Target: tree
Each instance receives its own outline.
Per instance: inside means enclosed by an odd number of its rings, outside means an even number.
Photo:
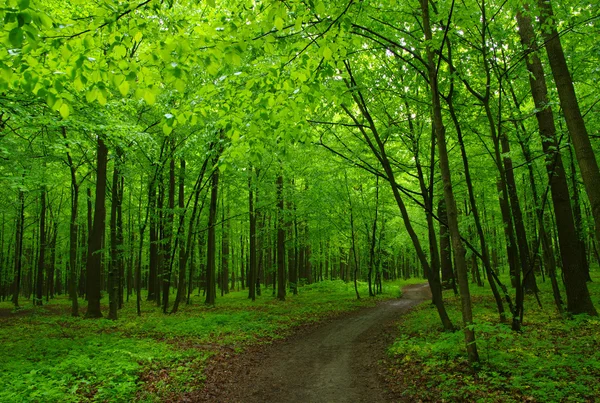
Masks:
[[[105,229],[105,223],[106,209],[105,202],[106,196],[107,164],[108,150],[102,137],[98,135],[97,142],[96,187],[93,220],[93,225],[90,231],[87,256],[86,275],[86,292],[88,303],[86,318],[98,318],[102,317],[101,306],[100,308],[101,290],[102,262],[102,248]]]

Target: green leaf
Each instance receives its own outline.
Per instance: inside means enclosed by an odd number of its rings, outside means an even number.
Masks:
[[[326,13],[326,9],[324,3],[322,2],[318,2],[316,5],[315,9],[318,14],[323,15]]]
[[[119,59],[123,57],[127,54],[127,52],[126,48],[122,45],[118,45],[113,48],[113,54],[115,58]]]
[[[22,28],[18,27],[13,29],[9,32],[9,39],[10,43],[16,47],[21,47],[23,42],[23,33]]]
[[[154,93],[150,90],[146,90],[144,93],[143,97],[146,102],[150,105],[153,105],[156,101],[156,97]]]
[[[29,8],[30,2],[30,0],[19,0],[18,3],[19,8],[20,10],[24,10],[28,8]]]
[[[332,51],[329,47],[325,47],[323,50],[323,56],[325,60],[330,60],[332,57]]]
[[[127,95],[129,91],[129,82],[126,80],[124,80],[118,87],[119,91],[123,97],[127,96]]]
[[[284,20],[280,17],[279,16],[275,18],[274,23],[275,26],[278,31],[279,31],[283,30],[284,22]]]
[[[70,112],[70,111],[69,107],[67,103],[63,102],[59,109],[59,112],[62,118],[65,119],[69,116]]]

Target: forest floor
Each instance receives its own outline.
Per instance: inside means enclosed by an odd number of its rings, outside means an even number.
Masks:
[[[403,287],[401,299],[383,301],[374,307],[362,309],[333,319],[323,324],[307,327],[288,338],[269,345],[256,346],[239,354],[227,357],[215,356],[205,369],[207,378],[204,389],[182,397],[182,401],[195,402],[306,402],[376,402],[399,401],[399,396],[393,396],[385,383],[385,372],[379,363],[386,358],[386,350],[393,341],[397,321],[411,308],[430,298],[431,294],[427,284],[416,284]]]

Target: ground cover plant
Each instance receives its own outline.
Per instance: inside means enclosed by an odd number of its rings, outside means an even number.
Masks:
[[[390,383],[405,396],[426,401],[501,402],[594,402],[600,395],[600,319],[586,315],[577,315],[565,320],[559,317],[551,297],[548,282],[540,284],[540,309],[533,295],[527,296],[525,317],[521,333],[512,331],[509,325],[499,323],[493,299],[488,289],[472,286],[473,299],[476,303],[474,328],[479,335],[481,361],[476,368],[471,367],[458,342],[462,336],[459,332],[442,332],[436,320],[436,313],[430,303],[424,303],[402,319],[398,327],[399,337],[389,349]],[[450,315],[454,318],[460,314],[460,300],[449,291],[445,291],[445,298]],[[600,301],[600,273],[597,269],[592,275],[594,282],[588,284],[594,301]]]
[[[201,297],[195,296],[190,306],[184,306],[177,314],[167,315],[157,312],[153,304],[148,302],[143,305],[145,315],[137,317],[133,304],[126,305],[117,321],[104,319],[93,321],[69,316],[69,301],[65,298],[56,298],[43,307],[26,306],[23,310],[13,311],[8,302],[0,303],[0,339],[2,343],[2,358],[0,362],[0,401],[21,402],[69,402],[92,401],[102,402],[159,401],[202,386],[204,364],[207,359],[225,349],[237,353],[249,345],[264,343],[290,334],[295,328],[362,307],[371,306],[379,300],[399,297],[401,282],[384,283],[384,293],[375,299],[356,300],[353,285],[336,279],[301,287],[298,295],[290,296],[284,303],[267,295],[254,302],[248,300],[246,292],[234,291],[219,299],[217,307],[208,307],[200,303]],[[360,282],[360,291],[366,291],[367,285]]]

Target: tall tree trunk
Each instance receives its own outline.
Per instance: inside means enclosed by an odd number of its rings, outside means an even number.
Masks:
[[[441,276],[442,284],[449,289],[450,287],[455,288],[455,281],[452,263],[452,256],[450,239],[450,235],[446,225],[440,224],[440,254]],[[444,199],[439,199],[437,213],[438,217],[441,222],[447,223],[447,216]]]
[[[147,298],[150,302],[156,300],[157,294],[156,283],[157,285],[158,259],[158,217],[156,195],[156,191],[157,175],[154,175],[151,179],[148,190],[148,203],[149,227],[149,261],[148,284],[148,293]],[[156,167],[156,173],[160,168],[161,167]]]
[[[513,306],[504,285],[500,284],[494,271],[491,264],[488,247],[486,241],[481,221],[473,187],[467,153],[462,134],[462,130],[454,106],[454,83],[452,78],[449,95],[446,98],[452,120],[456,129],[459,143],[469,198],[469,203],[475,224],[480,246],[482,259],[490,288],[492,290],[501,322],[506,322],[506,317],[501,297],[496,282],[503,289],[509,306]],[[452,56],[450,42],[448,40],[448,51],[450,63],[450,69],[453,73]],[[452,262],[450,255],[446,258],[449,260],[446,264],[450,266],[450,271]]]
[[[537,54],[533,53],[526,58],[527,68],[530,73],[529,78],[532,94],[536,108],[536,116],[542,139],[543,150],[546,155],[546,167],[550,185],[561,254],[567,297],[567,310],[572,313],[586,313],[592,315],[597,315],[589,294],[586,282],[585,253],[579,240],[570,203],[569,191],[565,171],[558,148],[553,113],[548,101],[544,72],[541,62]],[[535,38],[531,20],[521,12],[517,12],[517,19],[521,40],[527,50],[536,51]]]
[[[255,184],[253,168],[250,166],[248,170],[249,214],[249,258],[248,277],[249,299],[255,302],[256,296],[256,273],[257,269],[256,250],[256,213],[254,207],[254,192]]]
[[[368,281],[369,296],[374,297],[376,293],[373,291],[372,282],[373,270],[375,267],[375,251],[376,245],[377,223],[378,218],[379,196],[379,177],[376,177],[376,184],[375,207],[374,216],[370,240],[369,258]]]
[[[285,273],[285,225],[283,191],[283,178],[282,167],[280,167],[280,171],[276,181],[277,191],[277,207],[278,211],[277,228],[277,299],[284,302],[286,294]]]
[[[170,289],[172,270],[172,262],[174,255],[172,248],[174,247],[173,236],[174,213],[175,207],[175,187],[176,183],[175,174],[175,161],[174,157],[171,157],[170,162],[169,174],[168,203],[168,209],[165,221],[165,230],[164,237],[166,240],[163,256],[163,301],[162,310],[165,314],[168,312]],[[173,146],[172,152],[174,152],[174,148]]]
[[[180,216],[177,236],[178,238],[179,246],[178,277],[177,292],[172,313],[176,312],[179,305],[184,298],[186,285],[186,269],[189,252],[188,249],[191,245],[191,239],[188,245],[184,240],[184,234],[182,230],[184,226],[185,218],[185,204],[184,200],[185,192],[185,170],[186,164],[183,158],[180,161],[180,170],[178,188],[178,200],[179,214]],[[191,278],[186,287],[191,287]]]
[[[117,284],[118,288],[118,309],[122,309],[124,301],[124,293],[123,295],[125,278],[124,251],[123,212],[122,205],[123,207],[124,187],[124,176],[120,174],[120,180],[118,196],[117,217],[117,231],[116,235],[117,249],[117,266],[118,280]],[[119,158],[123,157],[119,149]]]
[[[230,228],[229,221],[226,222],[226,218],[225,213],[226,213],[225,200],[225,188],[221,193],[222,206],[221,217],[222,217],[221,224],[221,277],[220,286],[222,295],[229,293],[229,273],[230,265],[229,234]]]
[[[469,361],[474,364],[479,361],[474,331],[471,326],[473,321],[470,292],[469,288],[465,255],[465,250],[460,237],[458,222],[458,214],[452,186],[445,133],[445,128],[443,124],[438,86],[437,70],[432,47],[427,45],[427,63],[432,102],[432,118],[437,140],[439,161],[448,218],[448,225],[451,236],[456,265],[457,277],[461,299],[461,309],[464,327],[465,343]],[[432,40],[432,33],[429,14],[429,0],[421,0],[421,10],[425,39],[429,45]]]
[[[117,157],[114,162],[113,171],[110,211],[110,261],[108,277],[108,319],[117,320],[117,312],[119,305],[119,263],[117,237],[117,210],[119,207],[119,186],[121,182],[119,170],[119,162]]]
[[[43,302],[44,269],[45,265],[45,251],[47,246],[46,237],[47,236],[45,228],[46,214],[47,205],[46,204],[46,188],[44,184],[42,187],[40,197],[40,208],[39,231],[39,250],[37,264],[36,287],[36,294],[35,305],[41,306]]]
[[[18,195],[18,207],[15,237],[14,271],[14,284],[13,289],[14,291],[12,301],[17,310],[19,307],[19,296],[21,289],[21,281],[23,246],[24,224],[24,192],[20,188]]]
[[[106,191],[107,159],[108,151],[102,137],[98,135],[97,164],[97,174],[94,211],[93,225],[90,236],[87,258],[87,266],[86,270],[87,274],[87,292],[88,306],[86,314],[86,318],[101,318],[102,314],[100,306],[102,265],[101,258],[102,241],[105,231],[105,221],[106,211],[105,207]]]
[[[582,115],[580,110],[571,75],[568,68],[557,28],[557,21],[553,12],[551,0],[538,0],[539,14],[546,51],[566,123],[575,151],[581,174],[590,203],[595,224],[596,239],[600,240],[600,185],[600,172]]]
[[[207,251],[206,288],[206,295],[205,304],[210,305],[214,305],[216,296],[216,243],[215,234],[216,230],[215,226],[217,214],[218,193],[219,179],[219,169],[216,165],[216,158],[213,162],[213,169],[211,181],[211,195],[209,208],[208,229]]]
[[[69,259],[68,264],[69,282],[68,288],[71,301],[71,314],[74,318],[79,316],[79,307],[77,293],[77,250],[78,226],[77,222],[78,218],[78,209],[79,187],[76,175],[76,169],[70,151],[70,147],[68,142],[66,142],[67,153],[66,151],[68,165],[70,169],[71,183],[71,211],[69,231]],[[63,125],[62,130],[63,139],[67,140],[66,128]]]

